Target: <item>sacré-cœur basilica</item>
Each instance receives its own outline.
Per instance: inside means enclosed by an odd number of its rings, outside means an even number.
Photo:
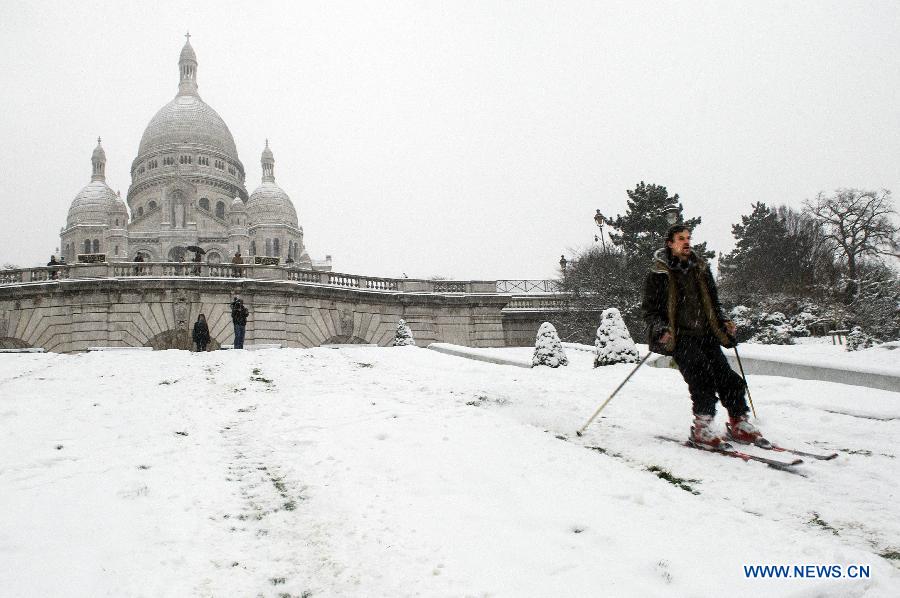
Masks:
[[[143,133],[136,156],[131,165],[131,183],[125,201],[105,182],[106,154],[99,138],[91,157],[92,167],[91,180],[72,200],[64,228],[60,231],[60,251],[67,263],[75,263],[82,254],[104,254],[106,261],[133,261],[139,254],[145,262],[189,260],[194,254],[185,255],[187,246],[204,249],[207,263],[230,262],[237,252],[246,264],[261,256],[306,269],[330,270],[330,262],[313,263],[305,248],[297,212],[288,194],[277,185],[274,174],[275,159],[267,141],[261,155],[262,181],[251,194],[245,186],[245,172],[232,135],[224,120],[198,94],[198,61],[188,35],[178,61],[179,79],[177,95],[153,116]]]

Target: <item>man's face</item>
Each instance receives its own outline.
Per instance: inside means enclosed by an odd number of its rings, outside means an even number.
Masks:
[[[675,234],[672,241],[667,241],[667,245],[673,254],[680,259],[687,259],[691,253],[691,234],[689,230],[684,230]]]

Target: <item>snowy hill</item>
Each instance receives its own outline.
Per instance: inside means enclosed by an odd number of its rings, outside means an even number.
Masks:
[[[686,436],[691,418],[687,390],[677,371],[644,367],[580,439],[573,434],[634,366],[630,363],[594,369],[590,352],[569,351],[569,367],[525,369],[473,361],[412,347],[243,351],[3,355],[0,362],[0,583],[2,596],[385,596],[900,596],[897,438],[900,431],[900,394],[829,383],[756,376],[749,379],[763,431],[786,446],[840,453],[835,461],[803,463],[796,475],[655,440],[654,435]],[[868,578],[747,578],[745,565],[813,565],[868,566]],[[516,357],[521,349],[500,350]]]

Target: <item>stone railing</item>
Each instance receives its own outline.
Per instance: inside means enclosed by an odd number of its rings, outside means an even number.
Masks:
[[[504,309],[504,311],[560,311],[566,308],[566,300],[562,297],[539,296],[512,297]]]
[[[48,267],[39,267],[22,269],[0,270],[0,284],[15,284],[31,282],[36,282],[69,278],[69,270],[72,266],[64,265]]]
[[[282,280],[302,283],[371,291],[410,293],[424,293],[497,294],[497,281],[436,281],[416,279],[372,277],[326,271],[303,270],[285,265],[233,264],[229,263],[213,264],[202,262],[103,262],[87,264],[72,264],[60,266],[10,270],[0,270],[0,285],[11,285],[60,279],[137,278],[236,278],[258,280]]]

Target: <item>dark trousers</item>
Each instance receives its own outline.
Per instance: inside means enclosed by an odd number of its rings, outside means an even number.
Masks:
[[[243,349],[244,340],[246,324],[240,324],[234,323],[234,333],[235,337],[234,342],[234,349]]]
[[[208,341],[195,341],[197,347],[197,351],[199,352],[203,352],[207,350]]]
[[[731,417],[738,417],[750,411],[744,397],[745,387],[742,377],[732,370],[725,357],[717,340],[710,336],[693,336],[679,335],[677,341],[673,357],[688,385],[693,407],[694,414],[716,415],[716,403],[720,400]]]

